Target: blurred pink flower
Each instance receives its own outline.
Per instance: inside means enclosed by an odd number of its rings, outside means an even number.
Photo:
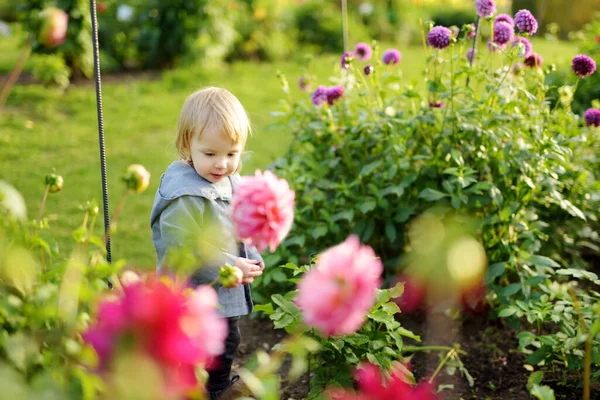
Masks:
[[[188,292],[160,281],[154,281],[134,283],[124,288],[123,296],[116,300],[105,301],[100,305],[96,323],[84,333],[83,338],[94,347],[100,359],[100,369],[105,370],[110,366],[110,362],[119,350],[118,346],[126,337],[137,348],[149,354],[163,371],[166,390],[171,394],[182,394],[198,385],[194,372],[197,365],[209,365],[213,358],[224,351],[224,341],[227,334],[227,323],[217,315],[217,295],[213,287],[201,286],[197,290]]]
[[[314,269],[305,274],[298,285],[298,294],[297,303],[303,314],[304,321],[309,325],[316,327],[325,335],[340,335],[353,333],[363,324],[366,314],[375,302],[376,292],[381,283],[382,263],[376,256],[371,247],[361,244],[357,236],[352,235],[342,243],[323,252],[319,257]]]
[[[419,279],[407,274],[399,277],[398,281],[404,283],[404,290],[401,296],[392,300],[397,303],[403,313],[410,313],[418,309],[424,302],[427,292],[426,284],[425,284]]]
[[[416,386],[412,386],[405,381],[405,376],[401,369],[397,368],[393,368],[389,371],[390,377],[385,379],[380,369],[376,365],[369,363],[362,363],[357,369],[355,373],[355,379],[358,383],[358,393],[341,389],[332,389],[327,391],[327,397],[332,400],[379,400],[383,399],[390,400],[437,400],[438,396],[435,393],[435,389],[433,385],[425,381]]]
[[[66,40],[69,16],[66,12],[55,7],[48,7],[41,12],[42,26],[39,35],[39,41],[46,47],[50,48],[55,47],[61,44]]]
[[[236,189],[232,201],[232,219],[237,238],[246,241],[250,244],[255,245],[259,251],[264,251],[267,247],[273,252],[290,231],[294,217],[294,201],[295,193],[290,188],[286,179],[279,179],[270,171],[261,172],[257,170],[254,176],[242,177],[240,183]]]

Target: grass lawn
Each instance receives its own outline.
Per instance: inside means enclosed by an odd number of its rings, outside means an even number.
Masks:
[[[293,99],[310,97],[296,88],[296,80],[303,68],[292,61],[272,64],[239,62],[232,65],[209,69],[200,64],[165,72],[155,78],[143,78],[126,76],[108,77],[103,84],[103,99],[110,202],[113,210],[123,190],[120,176],[128,164],[137,163],[145,165],[152,175],[151,187],[143,194],[129,197],[119,221],[117,231],[112,237],[113,259],[125,258],[132,266],[154,268],[154,256],[149,225],[149,215],[161,174],[176,156],[173,143],[179,110],[187,95],[201,86],[214,85],[226,87],[239,97],[251,117],[255,134],[249,139],[243,173],[250,174],[257,168],[264,168],[285,152],[291,138],[284,130],[268,126],[272,121],[269,112],[277,110],[284,96],[275,73],[280,70],[289,78]],[[72,86],[63,94],[40,85],[18,85],[13,89],[6,107],[0,117],[0,178],[15,185],[26,198],[30,218],[35,218],[44,189],[44,177],[53,168],[66,179],[63,191],[49,197],[45,213],[54,217],[51,232],[61,249],[62,256],[67,257],[72,245],[71,234],[81,223],[83,216],[77,205],[95,198],[100,205],[102,199],[98,143],[95,90],[92,82]],[[576,48],[568,43],[539,41],[533,43],[546,62],[564,63],[576,54]],[[406,80],[422,81],[422,68],[425,56],[421,47],[400,48],[403,54],[401,65]],[[7,74],[18,57],[19,37],[0,38],[0,73]],[[327,77],[338,72],[339,55],[324,55],[314,59],[314,72],[322,84],[328,84]],[[99,219],[96,232],[102,229]]]

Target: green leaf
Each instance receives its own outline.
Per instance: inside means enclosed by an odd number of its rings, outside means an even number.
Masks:
[[[544,345],[535,351],[527,357],[527,363],[531,364],[532,365],[537,365],[542,361],[546,359],[552,352],[552,348],[548,345]]]
[[[521,290],[521,284],[519,283],[514,283],[507,286],[502,289],[501,290],[502,295],[506,297],[511,296],[517,293]]]
[[[534,384],[530,390],[530,394],[536,397],[537,399],[542,400],[555,400],[555,395],[553,391],[550,387],[546,386],[541,386],[537,384]]]
[[[400,312],[400,309],[396,303],[392,302],[388,302],[388,303],[383,304],[382,309],[388,313],[388,314],[393,315]]]
[[[364,176],[369,174],[375,170],[381,163],[381,160],[377,160],[373,162],[364,166],[361,170],[359,174],[360,176]]]
[[[498,315],[498,316],[503,318],[511,316],[515,314],[518,310],[516,307],[512,306],[511,306],[501,310]]]
[[[536,266],[538,266],[556,268],[560,268],[560,265],[553,260],[548,257],[544,256],[536,255],[534,255],[528,258],[526,262]]]
[[[368,198],[360,204],[359,208],[362,213],[365,214],[372,210],[376,208],[377,204],[376,200],[371,198]]]
[[[528,390],[532,390],[531,389],[534,384],[539,384],[542,382],[544,374],[543,371],[535,371],[530,375],[528,379],[527,386]]]
[[[437,201],[443,198],[448,196],[448,194],[436,190],[434,189],[428,188],[424,190],[419,194],[419,198],[422,198],[427,201]]]
[[[315,239],[317,239],[326,235],[328,231],[328,227],[325,225],[319,225],[315,227],[312,232],[312,237]]]
[[[396,239],[397,235],[396,230],[396,228],[392,221],[388,220],[385,225],[385,232],[386,236],[389,240],[389,241],[393,243]]]
[[[495,263],[489,266],[486,281],[488,284],[492,282],[496,278],[503,275],[505,271],[505,262],[498,262],[500,263]]]
[[[284,311],[289,314],[293,315],[297,315],[299,314],[299,310],[297,306],[292,302],[289,300],[285,299],[282,295],[278,294],[276,294],[271,296],[271,298],[275,304],[276,304]]]
[[[335,222],[344,219],[350,222],[352,222],[352,221],[354,217],[354,211],[351,209],[347,209],[336,214],[331,217],[331,221]]]
[[[272,303],[267,303],[269,304],[260,305],[262,304],[255,304],[254,307],[254,311],[259,312],[263,312],[267,315],[271,315],[274,311]]]

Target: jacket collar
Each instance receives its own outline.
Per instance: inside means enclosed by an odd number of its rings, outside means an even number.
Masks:
[[[231,199],[220,196],[214,184],[203,178],[197,173],[193,167],[181,161],[175,161],[170,165],[162,176],[160,185],[158,190],[161,197],[170,200],[187,195],[204,197],[209,200],[214,200],[218,199],[227,200]],[[240,180],[240,174],[236,173],[228,177],[232,185],[232,191],[234,192]]]

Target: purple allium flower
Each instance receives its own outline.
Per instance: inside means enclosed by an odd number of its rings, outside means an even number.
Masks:
[[[356,45],[354,53],[355,54],[357,59],[366,61],[370,59],[372,55],[372,51],[371,47],[367,44],[361,42]]]
[[[402,57],[400,52],[396,49],[389,49],[384,52],[382,59],[384,63],[384,64],[388,65],[390,64],[395,65],[399,63]]]
[[[589,126],[600,127],[600,109],[588,108],[584,113],[584,119],[587,125]]]
[[[472,64],[477,56],[477,49],[469,48],[466,55],[467,60]]]
[[[496,43],[491,40],[493,39],[488,39],[487,43],[487,47],[490,52],[494,53],[498,53],[502,51],[503,48],[504,50],[505,45]]]
[[[506,14],[499,14],[495,19],[495,23],[502,21],[505,22],[509,23],[509,24],[514,26],[514,21],[512,17],[510,15]]]
[[[525,9],[523,9],[518,11],[515,15],[514,21],[517,28],[522,32],[527,33],[531,35],[535,34],[538,28],[538,23],[534,16],[531,13],[531,12]]]
[[[539,54],[535,53],[531,53],[530,55],[525,58],[524,63],[527,66],[531,68],[539,68],[543,64],[543,60],[541,56]]]
[[[311,88],[311,84],[310,80],[307,76],[303,75],[301,75],[298,79],[298,85],[301,90],[306,91],[310,90]]]
[[[342,69],[349,69],[352,62],[354,58],[354,56],[353,52],[345,52],[341,57],[340,62]]]
[[[326,89],[326,98],[329,105],[333,105],[338,99],[342,97],[344,93],[344,87],[340,85],[336,85],[338,86],[333,86]]]
[[[492,17],[491,16],[496,13],[496,5],[494,1],[492,0],[476,0],[475,5],[476,11],[478,15],[482,18]]]
[[[530,41],[524,37],[520,36],[516,36],[512,41],[512,46],[514,47],[520,44],[524,45],[524,57],[528,56],[532,53],[533,49],[532,45]]]
[[[594,60],[588,56],[583,54],[580,54],[575,56],[572,60],[572,64],[571,65],[573,70],[575,74],[581,78],[584,78],[594,73],[596,69],[596,64]]]
[[[509,42],[514,39],[514,27],[508,23],[503,21],[494,23],[493,41],[499,45],[505,45]]]
[[[449,46],[452,32],[448,28],[441,26],[435,26],[428,32],[427,39],[428,43],[433,47],[439,49],[443,49]]]
[[[327,89],[325,86],[321,85],[315,91],[312,95],[312,103],[317,106],[322,106],[327,100]]]
[[[432,108],[442,108],[444,106],[444,102],[438,101],[431,101],[433,102],[429,102],[429,107]]]
[[[370,64],[364,67],[364,73],[367,77],[371,75],[374,71],[375,70],[373,66]]]
[[[474,24],[472,23],[470,24],[468,24],[466,28],[466,37],[467,39],[471,39],[475,37],[476,32],[476,28]]]

